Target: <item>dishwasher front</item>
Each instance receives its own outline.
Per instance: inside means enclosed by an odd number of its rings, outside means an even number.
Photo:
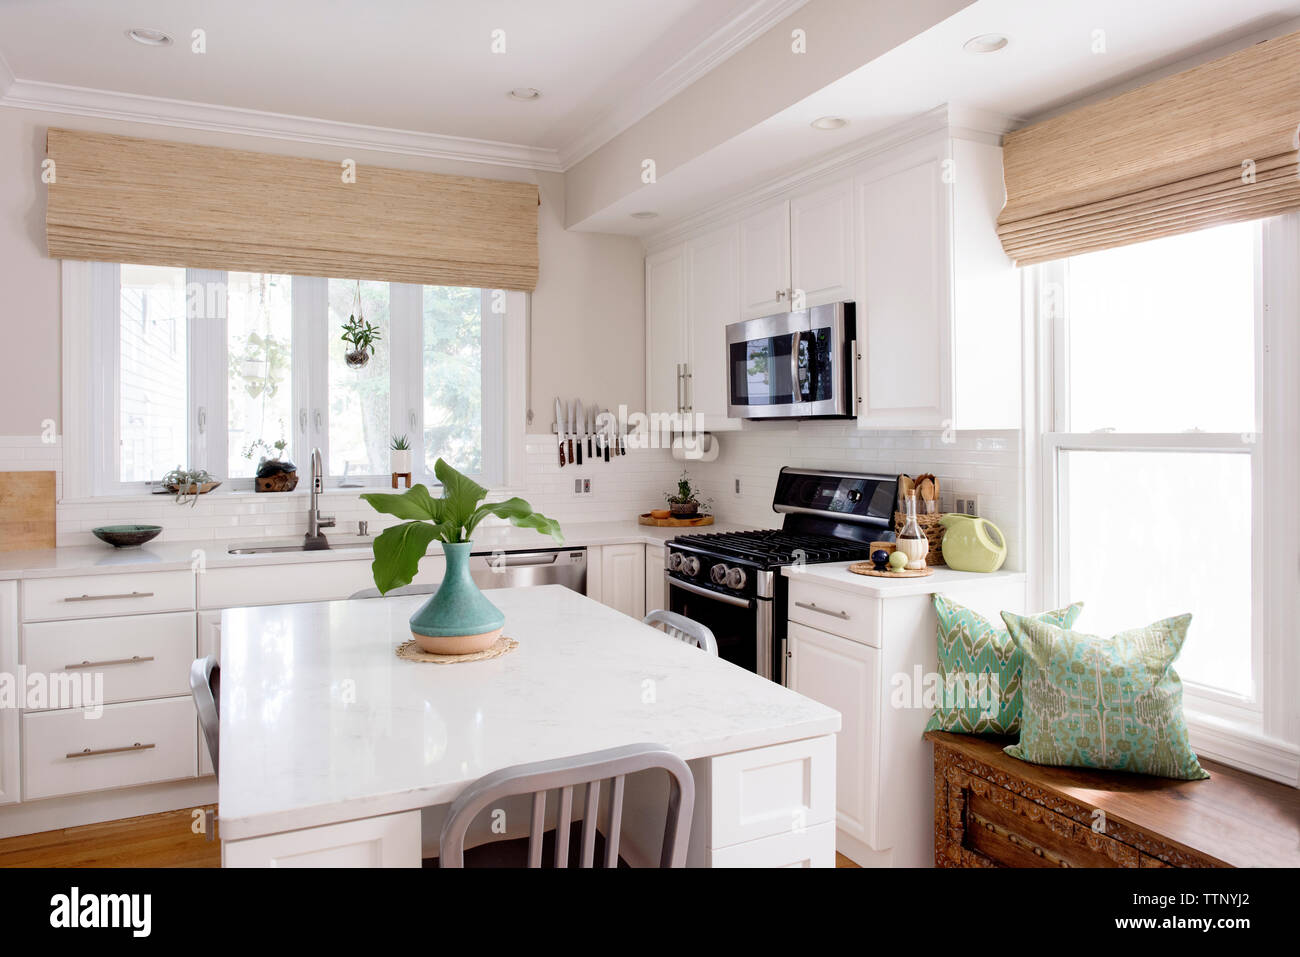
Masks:
[[[587,549],[575,548],[486,552],[473,554],[470,561],[471,577],[483,589],[560,584],[582,594],[586,594],[587,564]]]

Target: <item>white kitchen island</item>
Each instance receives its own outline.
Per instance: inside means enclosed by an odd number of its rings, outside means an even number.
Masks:
[[[505,633],[520,645],[499,659],[444,665],[398,659],[394,649],[409,637],[408,618],[422,596],[229,609],[222,614],[219,823],[224,866],[419,866],[422,856],[435,856],[440,814],[468,784],[499,768],[641,742],[663,744],[690,762],[697,789],[688,862],[692,866],[833,866],[835,838],[835,734],[840,728],[840,713],[647,627],[639,622],[561,586],[492,590],[488,596],[506,615]],[[629,779],[622,852],[633,865],[657,861],[663,817],[659,778]],[[527,811],[506,814],[506,837],[527,833]],[[478,839],[501,838],[482,821]]]

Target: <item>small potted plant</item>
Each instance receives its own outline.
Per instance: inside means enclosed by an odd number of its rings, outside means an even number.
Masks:
[[[665,493],[665,499],[673,517],[682,518],[695,517],[699,512],[701,504],[697,496],[697,490],[693,488],[685,470],[683,472],[677,483],[677,490],[672,493]]]
[[[280,459],[287,447],[287,440],[281,439],[269,445],[264,440],[258,439],[244,449],[243,456],[251,461],[260,448],[264,453],[259,459],[255,477],[255,492],[289,492],[296,488],[298,477],[294,463]]]
[[[432,542],[440,541],[446,562],[444,578],[438,589],[409,619],[412,635],[421,649],[432,654],[466,655],[485,650],[497,642],[504,624],[504,614],[486,598],[471,577],[469,566],[474,529],[486,518],[494,515],[522,528],[531,528],[564,542],[558,523],[534,511],[527,501],[516,497],[497,503],[479,504],[489,492],[438,458],[434,472],[442,487],[442,497],[434,499],[422,483],[401,494],[365,493],[360,496],[379,512],[407,520],[382,532],[374,541],[373,579],[381,594],[410,583],[418,572],[418,565]]]
[[[390,464],[392,475],[409,475],[412,470],[412,453],[408,437],[404,434],[400,436],[392,435],[390,447]]]
[[[375,351],[374,343],[381,339],[380,330],[358,315],[354,314],[349,317],[349,321],[343,325],[341,340],[351,348],[345,353],[345,361],[350,368],[359,368],[365,366]]]

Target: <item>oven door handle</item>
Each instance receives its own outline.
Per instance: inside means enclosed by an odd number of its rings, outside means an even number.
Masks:
[[[681,581],[670,577],[668,573],[664,573],[669,585],[703,597],[714,599],[727,604],[748,609],[753,607],[754,600],[724,594],[699,586]]]

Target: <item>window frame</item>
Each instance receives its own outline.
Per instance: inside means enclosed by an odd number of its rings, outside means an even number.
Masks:
[[[121,264],[62,260],[64,483],[65,501],[153,494],[153,483],[120,481],[120,358]],[[525,404],[527,293],[480,289],[483,337],[481,375],[484,448],[482,472],[470,477],[491,488],[516,489],[522,484]],[[193,282],[204,283],[204,302],[217,305],[213,316],[187,315],[188,400],[186,413],[189,466],[207,468],[224,483],[216,494],[253,492],[253,478],[229,478],[227,320],[226,271],[185,269],[187,298]],[[328,278],[291,276],[292,329],[290,457],[303,468],[312,448],[319,448],[329,470],[328,345],[335,332],[328,320]],[[413,481],[437,485],[425,462],[422,347],[423,285],[390,282],[389,381],[390,431],[412,437]],[[390,472],[373,475],[351,474],[347,479],[363,483],[357,491],[390,487]],[[326,490],[340,489],[341,475],[326,474]],[[210,299],[207,284],[219,283],[222,294]]]
[[[1288,367],[1300,343],[1295,327],[1300,310],[1300,286],[1294,277],[1300,258],[1300,212],[1255,223],[1255,433],[1140,433],[1068,431],[1067,274],[1064,259],[1024,269],[1027,369],[1037,369],[1027,384],[1026,421],[1026,511],[1037,527],[1029,548],[1030,588],[1041,607],[1057,607],[1071,598],[1062,594],[1064,541],[1061,523],[1065,502],[1060,465],[1063,451],[1232,453],[1250,455],[1252,504],[1252,669],[1254,694],[1248,698],[1184,681],[1184,698],[1193,747],[1205,755],[1295,785],[1300,769],[1300,705],[1289,690],[1300,677],[1300,658],[1290,628],[1300,610],[1296,582],[1300,575],[1296,545],[1300,527],[1300,511],[1288,496],[1267,496],[1267,489],[1292,488],[1300,468],[1300,389]]]

